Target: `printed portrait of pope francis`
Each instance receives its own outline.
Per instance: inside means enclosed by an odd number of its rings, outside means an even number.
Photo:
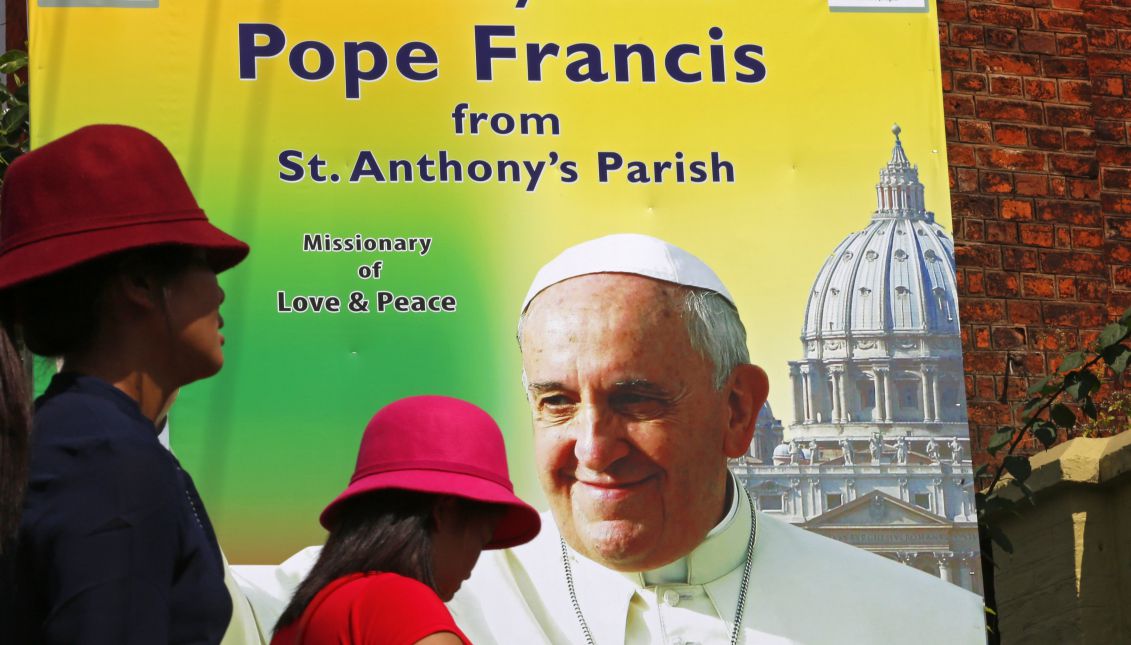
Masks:
[[[518,326],[523,381],[531,411],[535,466],[549,505],[540,535],[531,543],[509,550],[483,552],[471,577],[449,605],[459,625],[476,645],[559,644],[867,643],[968,644],[985,642],[982,602],[977,595],[904,565],[795,527],[754,510],[750,498],[727,469],[727,460],[746,453],[770,385],[764,372],[750,362],[745,329],[727,288],[704,262],[676,246],[649,236],[626,234],[592,240],[567,249],[539,271],[523,303]],[[314,561],[305,551],[267,575],[236,570],[262,625]]]

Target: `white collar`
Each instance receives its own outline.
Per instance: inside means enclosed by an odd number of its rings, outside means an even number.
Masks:
[[[618,572],[620,576],[628,580],[636,587],[646,587],[661,584],[678,584],[701,585],[716,580],[743,564],[750,529],[749,512],[749,499],[728,470],[728,486],[732,492],[730,506],[726,515],[706,536],[702,542],[690,553],[672,562],[655,569],[642,572]]]

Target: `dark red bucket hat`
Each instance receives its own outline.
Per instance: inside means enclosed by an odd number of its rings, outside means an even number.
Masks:
[[[119,125],[92,125],[80,129],[17,158],[7,171],[0,196],[0,289],[30,281],[99,257],[134,248],[170,244],[203,248],[213,269],[219,273],[246,258],[249,246],[211,225],[194,198],[173,156],[159,140],[140,129]]]
[[[320,516],[320,523],[330,530],[335,512],[345,500],[377,490],[396,489],[455,496],[503,506],[507,509],[486,549],[506,548],[527,542],[535,537],[541,527],[540,514],[514,494],[507,465],[502,433],[490,415],[473,404],[455,398],[429,395],[409,397],[389,404],[375,414],[365,429],[354,473],[346,490],[327,506]]]

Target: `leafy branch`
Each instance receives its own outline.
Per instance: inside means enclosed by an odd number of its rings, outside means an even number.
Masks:
[[[0,74],[6,75],[8,80],[7,85],[0,84],[0,180],[14,159],[28,151],[30,142],[29,111],[29,96],[28,85],[18,73],[28,67],[28,54],[20,50],[10,50],[0,56]]]
[[[990,520],[992,516],[1011,509],[1014,502],[1001,495],[1008,487],[997,487],[1007,472],[1011,478],[1009,486],[1016,486],[1030,503],[1034,503],[1033,492],[1025,483],[1033,472],[1028,456],[1013,454],[1026,437],[1035,438],[1047,449],[1056,443],[1060,428],[1068,435],[1076,428],[1079,420],[1075,407],[1094,423],[1100,414],[1094,399],[1101,387],[1100,376],[1110,370],[1116,378],[1125,371],[1131,358],[1131,349],[1124,343],[1131,335],[1131,309],[1127,309],[1119,320],[1106,326],[1091,349],[1074,352],[1065,356],[1056,373],[1043,378],[1028,389],[1029,399],[1021,406],[1021,428],[1010,425],[1000,427],[991,437],[987,449],[992,456],[1007,447],[1005,455],[995,469],[989,486],[977,495],[979,521],[995,544],[1008,553],[1012,553],[1012,544],[998,526]],[[984,477],[990,466],[984,463],[975,474],[976,480]]]

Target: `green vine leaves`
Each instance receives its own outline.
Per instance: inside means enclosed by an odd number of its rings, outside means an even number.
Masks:
[[[18,72],[27,68],[28,58],[26,51],[12,50],[0,55],[0,74],[7,75],[8,85],[0,84],[0,179],[15,158],[28,151],[30,141],[29,118],[29,98],[28,85]]]
[[[1056,443],[1059,433],[1063,428],[1067,437],[1078,428],[1095,421],[1101,414],[1094,399],[1102,385],[1101,378],[1109,373],[1115,378],[1121,377],[1131,361],[1131,349],[1125,343],[1131,335],[1131,308],[1117,320],[1103,329],[1092,348],[1065,355],[1056,372],[1033,384],[1028,390],[1029,399],[1021,407],[1020,426],[1002,426],[991,436],[986,449],[993,456],[1005,449],[1005,455],[994,471],[991,484],[977,495],[979,522],[996,545],[1007,553],[1012,553],[1012,543],[991,518],[1003,512],[1011,512],[1014,502],[1000,494],[1009,487],[1017,487],[1027,501],[1034,503],[1033,494],[1026,483],[1033,471],[1028,456],[1013,454],[1026,437],[1033,437],[1047,449]],[[984,463],[975,474],[976,479],[986,476],[992,466]],[[1003,485],[998,486],[1007,473],[1010,479]]]

